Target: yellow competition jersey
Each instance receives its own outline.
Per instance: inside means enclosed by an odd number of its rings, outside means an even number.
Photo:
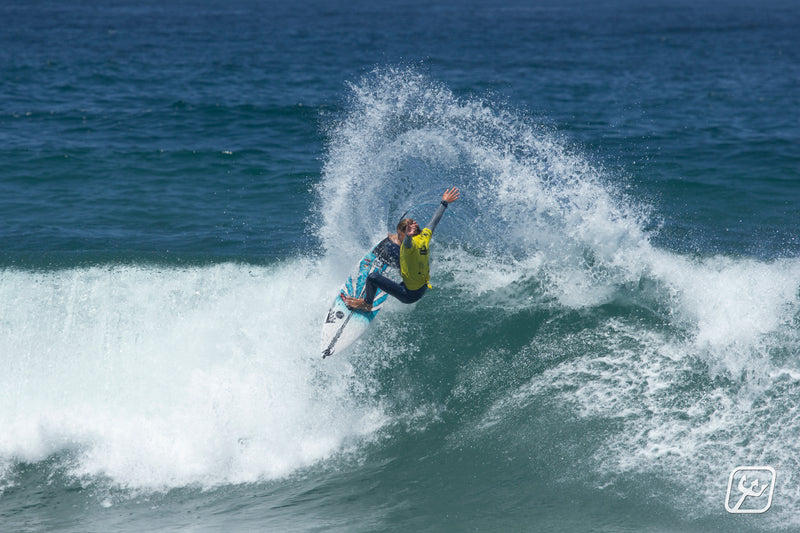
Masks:
[[[400,266],[402,278],[404,283],[409,290],[416,290],[428,284],[429,278],[429,246],[432,235],[432,230],[428,228],[424,228],[420,233],[412,238],[413,247],[407,248],[401,245],[400,256]]]

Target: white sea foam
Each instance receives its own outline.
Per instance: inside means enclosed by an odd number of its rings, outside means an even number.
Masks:
[[[412,70],[379,70],[354,87],[347,117],[332,130],[333,141],[321,188],[322,238],[333,240],[333,219],[348,220],[339,238],[354,246],[374,239],[403,205],[434,200],[448,185],[460,186],[464,197],[445,216],[434,240],[459,245],[439,248],[434,255],[434,273],[471,298],[471,305],[512,310],[545,305],[583,311],[620,300],[651,313],[653,321],[610,319],[597,328],[550,339],[538,337],[516,356],[556,362],[523,387],[506,392],[473,430],[480,435],[542,401],[557,402],[580,420],[606,420],[616,429],[583,465],[590,465],[606,480],[637,473],[655,474],[668,483],[677,475],[690,482],[692,490],[672,492],[675,503],[696,510],[721,503],[728,473],[737,464],[775,464],[785,480],[798,468],[797,373],[800,261],[793,259],[760,260],[724,257],[692,258],[655,248],[643,228],[649,209],[632,204],[618,193],[610,178],[579,154],[571,153],[555,135],[537,127],[525,116],[473,99],[461,99]],[[469,389],[488,382],[510,356],[485,353],[481,363],[466,364],[453,393],[458,399],[469,398]],[[776,499],[776,508],[788,511],[800,504],[800,490],[786,487]],[[472,225],[447,223],[457,213]],[[364,213],[365,217],[347,218],[347,211]]]
[[[128,487],[164,487],[271,479],[324,460],[367,438],[390,422],[364,372],[357,372],[344,356],[319,367],[317,330],[331,293],[363,251],[386,234],[407,207],[436,201],[446,187],[459,185],[464,197],[450,207],[436,232],[433,285],[443,284],[476,306],[511,311],[543,307],[585,311],[622,300],[654,317],[651,321],[616,317],[571,333],[549,333],[547,325],[518,353],[471,354],[452,392],[457,401],[469,401],[471,389],[499,384],[497,377],[534,358],[547,366],[522,386],[503,390],[480,422],[466,430],[482,435],[514,419],[514,431],[526,431],[516,423],[537,404],[555,405],[578,421],[609,421],[603,443],[579,462],[607,483],[644,472],[669,480],[677,473],[689,478],[696,490],[685,497],[720,506],[727,474],[740,463],[771,463],[785,479],[798,468],[800,425],[796,417],[800,261],[789,259],[766,262],[745,258],[691,258],[654,248],[642,228],[647,210],[623,200],[607,176],[524,116],[474,99],[461,99],[410,69],[377,71],[353,86],[345,117],[331,127],[322,180],[318,187],[317,234],[327,249],[321,266],[298,258],[269,269],[230,265],[191,269],[139,267],[90,268],[46,273],[6,272],[0,284],[0,297],[7,305],[1,326],[0,425],[0,461],[38,461],[68,449],[75,451],[71,471],[79,475],[107,476]],[[418,342],[405,346],[387,330],[386,352],[391,359],[424,349]],[[787,510],[800,504],[800,490],[786,488],[776,495],[776,508]]]
[[[76,476],[105,476],[123,487],[160,489],[195,484],[203,486],[277,478],[331,457],[372,436],[387,420],[378,403],[361,405],[353,396],[353,369],[344,359],[326,362],[323,377],[318,376],[318,335],[319,323],[334,282],[307,261],[299,260],[269,268],[232,265],[184,269],[145,267],[88,268],[41,273],[5,271],[0,282],[0,295],[5,303],[0,340],[0,462],[38,462],[50,456],[71,456],[67,470]]]
[[[646,265],[638,261],[642,248],[650,246],[639,222],[644,211],[619,201],[600,172],[579,155],[570,153],[556,136],[521,116],[478,99],[457,99],[448,89],[411,70],[380,69],[353,87],[346,117],[329,131],[331,140],[319,188],[319,236],[331,255],[343,250],[364,248],[387,231],[406,208],[425,201],[435,206],[444,189],[454,185],[461,188],[463,196],[442,221],[436,236],[437,241],[455,240],[462,247],[495,258],[524,260],[536,256],[554,282],[548,285],[565,305],[582,306],[590,293],[596,303],[607,300],[612,284],[638,279]]]

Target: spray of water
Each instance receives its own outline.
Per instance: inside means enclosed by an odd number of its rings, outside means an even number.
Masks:
[[[343,249],[360,248],[378,237],[399,206],[433,198],[448,186],[458,185],[465,195],[456,207],[462,218],[437,230],[439,268],[451,276],[448,287],[469,298],[470,307],[485,306],[487,314],[540,306],[587,311],[609,304],[630,306],[649,316],[649,322],[619,318],[609,319],[593,330],[549,339],[538,334],[516,357],[514,364],[525,365],[532,359],[559,362],[521,387],[509,389],[486,414],[486,420],[466,430],[482,438],[489,427],[512,433],[522,426],[525,440],[537,439],[535,424],[520,422],[534,405],[557,403],[580,420],[602,419],[617,428],[583,465],[600,475],[602,484],[631,473],[656,474],[669,482],[675,472],[690,472],[695,489],[687,496],[673,496],[684,504],[695,498],[708,502],[720,500],[719,488],[736,462],[782,464],[787,478],[798,466],[796,444],[800,426],[793,418],[800,376],[797,362],[800,264],[795,258],[764,262],[749,258],[687,257],[653,247],[644,228],[650,211],[619,194],[613,178],[570,149],[555,133],[537,126],[523,114],[477,98],[463,99],[412,69],[379,69],[352,86],[345,117],[331,129],[329,152],[319,190],[322,221],[318,234],[326,242],[344,242]],[[453,391],[460,400],[486,383],[498,386],[484,366],[498,371],[489,352],[476,364],[467,365]],[[785,490],[775,505],[788,509],[800,500],[798,490]]]
[[[319,259],[296,258],[272,268],[228,265],[183,270],[112,266],[44,273],[7,271],[0,281],[0,297],[6,304],[0,339],[0,478],[8,485],[11,465],[63,455],[67,470],[78,476],[107,477],[124,486],[154,488],[273,479],[328,460],[373,440],[404,411],[375,398],[372,378],[357,356],[318,362],[319,323],[347,269],[412,206],[418,206],[412,216],[424,221],[446,187],[459,186],[464,196],[449,209],[434,238],[433,280],[473,308],[496,314],[536,308],[552,313],[588,312],[609,305],[625,305],[636,313],[598,320],[599,326],[566,333],[543,325],[526,346],[504,359],[483,352],[464,357],[450,400],[467,403],[489,385],[498,389],[482,417],[460,433],[476,440],[520,433],[520,439],[536,439],[536,418],[556,411],[568,421],[606,420],[612,428],[580,464],[598,477],[586,482],[613,483],[620,476],[690,474],[702,501],[717,502],[719,485],[736,462],[773,463],[784,477],[797,468],[799,425],[795,416],[800,377],[797,361],[800,263],[792,259],[762,262],[746,258],[692,258],[655,248],[644,230],[648,210],[624,198],[610,177],[528,116],[481,98],[461,98],[413,69],[378,69],[351,85],[343,114],[330,124],[313,228],[325,251]],[[544,368],[522,384],[506,385],[494,379],[507,358],[520,368],[533,362]],[[370,360],[391,361],[426,349],[422,341],[406,345],[392,336]],[[788,509],[800,502],[800,489],[776,494],[775,507]],[[391,305],[384,315],[411,311]],[[295,298],[297,286],[304,286],[304,299]],[[408,407],[410,417],[428,416]]]
[[[324,382],[317,378],[317,363],[311,357],[319,345],[306,334],[319,326],[314,315],[307,312],[309,306],[319,310],[324,304],[320,297],[331,281],[324,275],[314,275],[314,265],[301,259],[293,264],[270,268],[229,265],[191,269],[158,269],[151,267],[106,267],[48,272],[4,272],[0,293],[9,305],[3,318],[0,353],[4,370],[0,377],[0,456],[7,462],[39,462],[53,456],[72,476],[109,479],[122,487],[160,489],[197,484],[203,486],[277,478],[337,455],[373,434],[385,421],[379,405],[365,405],[354,401],[353,368],[344,363],[326,366]],[[300,282],[308,288],[307,300],[298,303],[291,295]]]

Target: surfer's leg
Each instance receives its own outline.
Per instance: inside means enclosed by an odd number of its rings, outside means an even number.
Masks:
[[[371,273],[367,279],[366,284],[366,291],[364,301],[371,305],[378,288],[402,302],[407,304],[412,303],[420,299],[425,292],[426,286],[414,291],[410,291],[403,283],[398,283],[377,273]]]
[[[350,309],[368,312],[372,311],[372,304],[378,289],[384,287],[381,287],[383,281],[393,282],[387,278],[385,278],[376,272],[372,272],[366,279],[364,291],[364,298],[357,298],[351,297],[343,293],[341,296],[346,306]]]
[[[402,300],[403,302],[408,304],[413,303],[417,301],[422,298],[427,289],[427,285],[423,285],[422,287],[416,290],[410,290],[406,289],[405,300]]]
[[[378,288],[379,288],[380,280],[386,278],[375,272],[373,272],[368,275],[365,284],[364,302],[371,306],[373,302]]]
[[[379,288],[388,294],[401,300],[405,286],[402,285],[390,279],[375,272],[373,272],[367,278],[365,286],[365,294],[364,301],[371,305]]]
[[[372,310],[372,305],[378,289],[380,289],[399,300],[401,303],[409,304],[417,301],[423,296],[427,288],[426,285],[416,290],[410,290],[402,283],[398,283],[373,271],[368,277],[365,284],[365,293],[363,299],[355,298],[342,294],[342,298],[348,308],[352,309],[356,309],[368,312]]]

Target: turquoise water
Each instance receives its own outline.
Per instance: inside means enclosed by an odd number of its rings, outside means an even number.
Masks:
[[[11,531],[797,531],[800,496],[797,403],[800,398],[799,119],[798,6],[791,2],[595,2],[285,3],[235,1],[224,6],[198,2],[35,2],[2,6],[0,102],[0,302],[0,530]],[[365,337],[348,352],[320,359],[320,328],[329,304],[351,266],[408,211],[425,221],[448,186],[463,190],[437,229],[432,250],[433,289],[416,305],[390,304]],[[738,466],[772,466],[777,474],[771,508],[762,514],[730,514],[724,509],[730,474]]]

